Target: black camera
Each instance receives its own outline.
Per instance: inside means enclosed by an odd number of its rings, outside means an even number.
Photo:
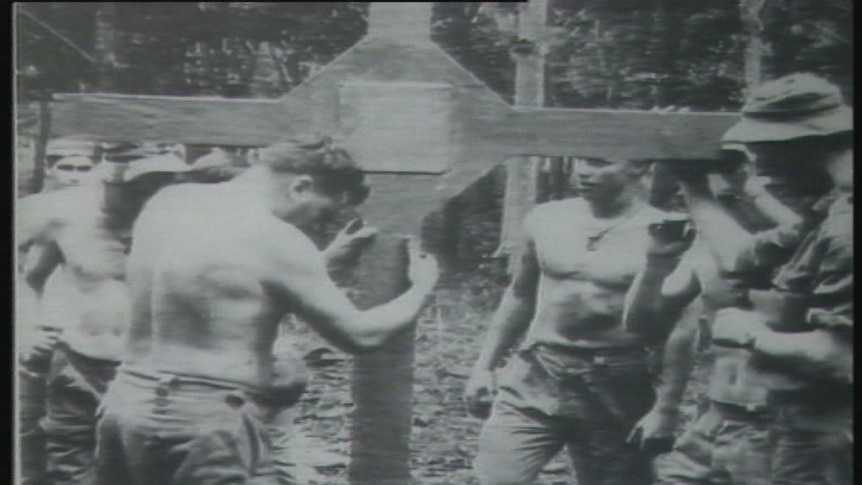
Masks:
[[[680,241],[685,240],[693,229],[691,221],[687,219],[674,219],[651,224],[647,227],[650,235],[662,241],[667,242]]]

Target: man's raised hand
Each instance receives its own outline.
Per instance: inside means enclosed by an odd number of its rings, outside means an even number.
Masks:
[[[343,227],[324,251],[327,264],[330,268],[343,266],[352,263],[363,248],[375,237],[378,232],[376,228],[370,227],[366,227],[361,219],[354,219]]]
[[[432,256],[422,251],[419,242],[416,238],[409,238],[407,244],[409,260],[408,272],[408,276],[412,284],[430,293],[436,284],[439,277],[439,268],[436,259]]]
[[[677,257],[681,255],[691,246],[696,234],[691,222],[687,219],[669,219],[661,222],[652,224],[648,226],[648,230],[650,237],[650,243],[647,249],[648,256],[671,257]]]

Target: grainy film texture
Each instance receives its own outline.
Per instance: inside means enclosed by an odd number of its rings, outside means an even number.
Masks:
[[[15,482],[24,485],[188,485],[230,484],[385,485],[848,485],[853,483],[853,139],[852,2],[848,0],[532,0],[520,2],[337,2],[15,3],[13,9],[15,80]]]

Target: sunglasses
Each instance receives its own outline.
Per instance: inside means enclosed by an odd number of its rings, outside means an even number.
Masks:
[[[93,167],[92,165],[83,165],[61,164],[57,164],[54,169],[67,172],[80,172],[85,173],[91,171]]]

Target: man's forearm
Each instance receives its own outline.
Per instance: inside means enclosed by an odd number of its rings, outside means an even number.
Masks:
[[[736,266],[740,254],[749,244],[750,234],[727,213],[722,208],[717,201],[706,195],[693,192],[687,192],[686,197],[687,203],[691,216],[695,223],[696,228],[707,244],[711,252],[716,258],[721,270],[730,272],[737,270]]]
[[[694,344],[699,327],[698,321],[702,308],[698,300],[684,309],[668,339],[662,354],[662,366],[654,409],[665,414],[677,414],[688,381],[694,368],[695,356]]]
[[[757,209],[774,223],[780,226],[791,226],[802,222],[802,217],[776,199],[766,191],[762,191],[751,195],[751,199]]]
[[[349,265],[346,256],[348,255],[343,250],[331,247],[327,247],[322,252],[327,270],[330,276],[336,279],[340,277],[343,271],[345,271]]]
[[[358,351],[367,350],[372,350],[382,345],[392,337],[412,327],[431,293],[431,288],[413,285],[410,289],[395,299],[387,303],[362,312],[360,320],[355,326],[361,335],[356,339],[359,347]]]
[[[505,354],[525,332],[533,315],[534,305],[530,300],[516,296],[512,290],[508,289],[504,295],[499,307],[493,317],[479,355],[474,365],[475,370],[492,371],[499,365],[500,361]]]
[[[626,330],[641,336],[648,342],[653,342],[663,339],[669,329],[668,324],[675,320],[675,316],[684,305],[681,301],[675,298],[663,297],[661,290],[664,280],[672,273],[679,263],[679,257],[673,256],[649,256],[643,270],[634,282],[633,295],[626,310],[625,321]]]
[[[828,330],[816,330],[811,332],[793,333],[774,332],[768,329],[760,329],[755,334],[751,349],[753,353],[779,363],[798,373],[821,379],[826,378],[834,381],[853,384],[853,357],[852,336]]]

